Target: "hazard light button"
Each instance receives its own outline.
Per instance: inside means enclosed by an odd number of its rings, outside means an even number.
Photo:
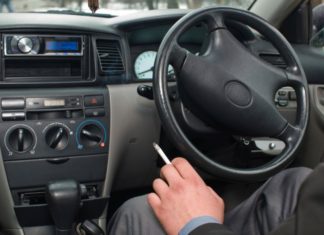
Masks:
[[[104,99],[103,95],[93,95],[89,96],[85,96],[84,101],[84,105],[87,107],[93,107],[100,106],[104,106]]]

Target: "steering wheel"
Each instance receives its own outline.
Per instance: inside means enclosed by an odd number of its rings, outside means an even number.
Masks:
[[[309,98],[307,81],[302,67],[293,49],[287,40],[276,29],[263,19],[252,13],[238,9],[213,7],[196,10],[189,13],[176,22],[165,36],[161,44],[156,58],[153,84],[155,101],[162,124],[170,138],[179,150],[195,165],[211,174],[230,180],[249,181],[262,180],[268,178],[286,167],[294,160],[295,154],[302,141],[307,125],[309,113]],[[184,106],[200,119],[212,126],[221,127],[234,135],[257,137],[270,137],[282,140],[286,146],[283,152],[264,165],[253,168],[240,169],[224,165],[210,159],[192,144],[177,121],[170,103],[167,84],[167,66],[172,64],[176,73],[178,91]],[[266,37],[277,49],[287,64],[287,69],[281,69],[267,63],[253,54],[236,39],[226,27],[225,22],[230,20],[240,22],[256,30]],[[179,39],[183,33],[191,27],[204,21],[208,28],[208,45],[203,55],[194,55],[179,45]],[[274,102],[275,94],[280,87],[291,86],[296,92],[298,108],[295,124],[290,124],[278,111]]]

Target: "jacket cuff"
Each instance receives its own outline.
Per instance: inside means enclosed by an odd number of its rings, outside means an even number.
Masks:
[[[219,224],[220,222],[215,218],[211,216],[200,216],[192,219],[180,230],[179,235],[187,235],[194,230],[202,225],[206,224],[211,223]]]

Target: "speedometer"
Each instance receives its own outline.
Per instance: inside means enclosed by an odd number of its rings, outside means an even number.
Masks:
[[[138,55],[135,61],[134,67],[135,73],[138,79],[152,79],[153,77],[153,75],[154,65],[157,53],[156,51],[145,51]],[[174,70],[172,66],[170,65],[169,64],[168,71],[168,76],[174,76]]]

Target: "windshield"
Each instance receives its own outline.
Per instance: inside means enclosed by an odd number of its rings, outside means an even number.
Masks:
[[[100,8],[96,11],[95,15],[100,15],[115,16],[129,14],[141,11],[159,9],[194,9],[209,6],[228,6],[248,9],[251,4],[253,4],[254,0],[99,0]],[[53,13],[76,14],[90,14],[91,12],[88,6],[88,0],[0,0],[0,12],[40,12]]]

